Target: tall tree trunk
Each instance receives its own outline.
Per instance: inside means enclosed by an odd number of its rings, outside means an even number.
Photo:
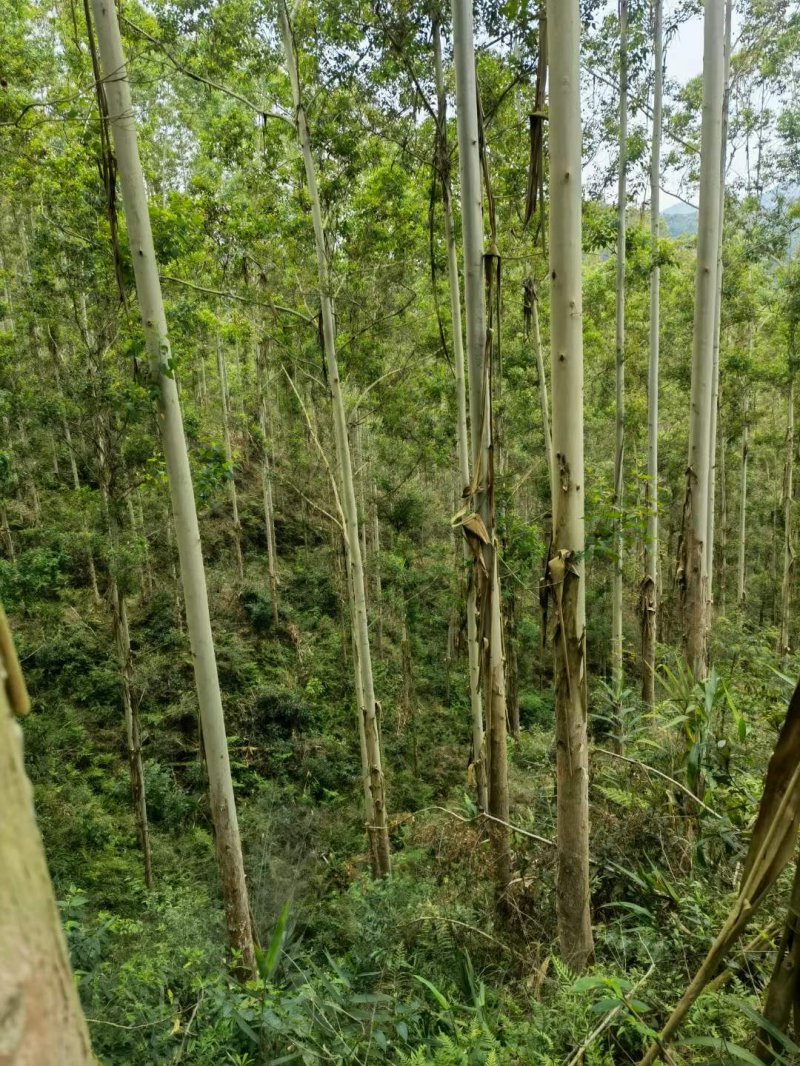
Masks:
[[[724,78],[720,162],[720,185],[717,254],[717,271],[715,297],[711,406],[711,418],[709,424],[709,440],[710,472],[708,488],[709,496],[707,519],[706,550],[707,554],[706,567],[708,578],[708,594],[709,612],[714,601],[713,592],[714,566],[717,428],[720,404],[720,354],[723,256],[722,258],[725,197],[725,185],[730,88],[730,59],[732,16],[732,0],[726,0],[725,14],[724,65]]]
[[[658,585],[659,550],[658,479],[660,326],[660,266],[659,257],[661,152],[663,85],[663,0],[654,0],[654,78],[653,123],[650,177],[651,204],[650,223],[651,251],[649,360],[648,371],[648,438],[647,451],[645,569],[640,596],[642,652],[642,700],[651,708],[655,703],[656,644],[659,604]]]
[[[721,132],[724,77],[724,0],[706,0],[704,12],[704,48],[700,183],[689,434],[689,444],[683,519],[683,533],[680,569],[685,631],[684,636],[686,658],[696,680],[704,680],[708,669],[708,593],[707,550],[710,455],[709,426],[712,414],[713,368],[719,217]]]
[[[113,469],[119,457],[110,455],[110,436],[105,418],[102,414],[98,419],[97,434],[98,469],[104,516],[111,549],[111,558],[108,568],[108,592],[120,675],[132,804],[143,865],[146,886],[151,889],[154,885],[143,766],[141,754],[141,733],[138,712],[132,697],[132,660],[126,598],[120,591],[116,569],[120,555],[119,521],[117,515],[117,502],[112,487]],[[125,495],[130,505],[129,488]]]
[[[244,579],[244,568],[241,541],[241,526],[239,517],[238,500],[234,471],[233,454],[230,429],[230,408],[225,355],[219,334],[216,336],[216,348],[218,375],[220,386],[223,438],[226,460],[229,470],[229,491],[230,497],[235,558],[238,577],[241,583]]]
[[[68,418],[62,406],[61,412],[62,430],[68,453],[73,485],[76,494],[80,493],[81,485],[74,443]],[[102,602],[99,589],[93,550],[89,541],[89,531],[88,526],[84,520],[83,529],[87,542],[87,560],[94,601],[98,605]],[[53,342],[52,351],[56,386],[62,405],[65,399],[60,370],[61,355]],[[85,297],[81,294],[81,304],[84,328],[87,328]]]
[[[744,391],[743,398],[740,481],[737,581],[737,604],[741,609],[744,605],[746,598],[746,588],[745,577],[746,565],[747,480],[749,455],[749,419],[750,415],[748,395]],[[752,322],[750,328],[750,347],[752,355]]]
[[[626,249],[628,84],[628,57],[627,53],[628,15],[627,0],[619,0],[619,162],[617,212],[616,289],[616,394],[615,449],[613,504],[614,512],[614,557],[612,585],[612,631],[611,642],[612,690],[616,708],[618,745],[622,748],[621,696],[623,684],[623,634],[622,611],[623,583],[623,556],[622,511],[624,503],[625,361],[625,283]]]
[[[257,387],[258,393],[259,425],[262,438],[262,486],[268,561],[268,579],[272,606],[273,622],[277,626],[279,621],[278,608],[278,585],[276,561],[277,557],[274,521],[274,508],[270,454],[272,443],[269,428],[267,401],[267,380],[268,370],[261,346],[257,344],[256,359]]]
[[[335,322],[324,229],[308,126],[302,101],[294,40],[286,6],[282,1],[279,8],[280,26],[291,85],[296,124],[304,164],[315,239],[326,364],[332,404],[338,465],[342,482],[342,505],[345,522],[344,534],[349,564],[352,568],[353,602],[352,622],[358,649],[358,665],[363,693],[363,713],[367,762],[366,772],[369,777],[372,811],[367,810],[368,830],[376,860],[376,873],[382,877],[390,874],[390,857],[384,775],[382,765],[378,716],[375,696],[366,605],[365,580],[359,532],[358,515],[346,416],[337,361]]]
[[[551,341],[552,369],[553,445],[557,476],[552,555],[549,568],[555,612],[554,654],[555,662],[557,808],[557,906],[560,945],[564,960],[573,970],[582,971],[594,955],[590,910],[586,636],[585,624],[583,390],[581,220],[582,201],[581,178],[582,132],[580,108],[579,7],[577,0],[547,0],[551,79],[549,116],[551,193],[550,204]]]
[[[255,974],[254,945],[244,867],[209,610],[201,543],[182,417],[171,361],[169,340],[148,209],[147,195],[140,160],[127,69],[114,5],[107,0],[91,0],[98,36],[110,125],[115,146],[137,290],[154,388],[158,396],[158,418],[163,442],[179,553],[189,636],[192,652],[209,781],[210,803],[230,948],[238,954],[237,973],[246,978]]]
[[[791,653],[789,631],[792,589],[795,559],[793,521],[793,459],[795,442],[794,425],[794,357],[790,351],[786,401],[787,405],[787,419],[783,492],[784,528],[784,555],[782,585],[780,631],[778,654],[785,658]]]
[[[495,873],[502,898],[510,881],[509,805],[507,763],[506,687],[495,514],[494,457],[492,434],[492,391],[491,370],[487,356],[487,335],[484,299],[484,261],[479,119],[474,50],[472,0],[453,0],[452,6],[463,240],[466,324],[466,348],[469,364],[469,393],[472,478],[469,490],[472,513],[461,522],[473,556],[472,581],[475,591],[478,614],[477,637],[483,659],[481,671],[487,734],[487,778],[488,812],[494,819],[491,832],[495,857]]]
[[[0,943],[0,1046],[3,1061],[23,1066],[67,1063],[71,1066],[94,1066],[94,1059],[64,936],[61,920],[47,868],[45,854],[34,811],[32,789],[24,768],[22,734],[13,714],[27,714],[28,702],[5,616],[0,608],[0,806],[4,814],[0,820]]]
[[[531,315],[532,328],[531,332],[536,370],[545,454],[545,460],[547,465],[551,499],[551,508],[555,507],[555,470],[553,460],[553,451],[551,429],[551,422],[547,383],[545,372],[538,305],[538,294],[532,277],[530,281]]]
[[[462,500],[469,493],[470,479],[470,462],[466,396],[465,366],[456,242],[454,232],[449,162],[447,147],[447,107],[441,48],[440,24],[435,20],[433,26],[434,59],[438,101],[438,147],[443,206],[456,388],[457,420],[457,452]],[[472,731],[472,749],[471,766],[474,773],[479,809],[486,810],[488,805],[483,708],[480,691],[480,651],[478,643],[476,592],[475,582],[471,580],[467,582],[466,609],[468,661],[468,676]],[[467,540],[462,538],[464,566],[469,567],[472,558]]]
[[[370,515],[373,557],[374,582],[375,650],[378,660],[382,656],[383,648],[383,590],[382,586],[380,526],[378,510],[377,486],[374,472],[370,479]]]

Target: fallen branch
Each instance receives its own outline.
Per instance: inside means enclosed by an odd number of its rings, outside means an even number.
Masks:
[[[647,764],[607,749],[596,747],[592,751],[608,756],[638,767],[663,779],[677,788],[699,805],[703,809],[716,818],[722,820],[723,816],[708,806],[685,785],[661,771]]]

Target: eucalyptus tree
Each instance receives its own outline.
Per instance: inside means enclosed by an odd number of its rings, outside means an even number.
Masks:
[[[612,635],[611,639],[612,685],[615,700],[619,702],[623,684],[623,557],[622,512],[624,496],[625,398],[625,292],[628,135],[628,0],[619,0],[619,165],[617,200],[616,297],[615,343],[616,395],[614,479],[613,500],[615,515],[614,550],[615,554],[612,584]],[[620,744],[621,742],[621,722],[617,722]]]
[[[578,0],[547,0],[550,71],[550,210],[549,233],[551,285],[552,429],[556,481],[552,555],[548,568],[555,611],[554,653],[555,667],[557,811],[557,903],[559,936],[563,958],[574,970],[582,971],[594,955],[590,912],[587,690],[584,535],[583,371],[581,230],[582,196],[582,147],[580,87],[580,18]]]
[[[504,893],[510,881],[509,797],[508,793],[506,681],[495,514],[495,462],[492,408],[492,380],[484,298],[484,253],[479,116],[474,47],[472,0],[452,0],[453,36],[456,82],[456,105],[462,214],[466,343],[469,372],[469,415],[472,461],[468,503],[461,517],[461,525],[473,556],[471,580],[474,584],[478,617],[476,637],[479,641],[487,739],[487,792],[498,887]]]
[[[719,222],[720,168],[724,74],[724,0],[707,0],[704,13],[704,46],[700,181],[689,432],[689,446],[683,516],[683,534],[680,565],[680,582],[685,618],[684,638],[687,661],[696,679],[704,680],[708,667],[708,555],[707,550],[710,461],[710,442],[709,431],[713,385],[713,362]]]
[[[462,496],[470,490],[470,450],[467,411],[465,364],[461,309],[461,302],[450,176],[450,163],[447,138],[447,99],[442,58],[441,31],[438,19],[434,19],[432,29],[437,99],[436,159],[441,187],[447,260],[448,287],[450,299],[453,357],[456,384],[457,454]],[[478,639],[477,590],[475,580],[467,582],[466,616],[467,626],[468,676],[472,730],[472,763],[474,767],[479,807],[485,811],[488,803],[483,710],[480,692],[480,653]],[[469,564],[471,559],[470,546],[464,537],[463,548],[465,564]]]
[[[649,354],[647,388],[648,415],[646,501],[647,523],[644,550],[645,570],[640,593],[642,656],[642,698],[651,708],[655,702],[656,645],[658,614],[659,517],[658,510],[659,378],[660,336],[660,266],[659,257],[661,154],[663,95],[663,0],[655,0],[653,7],[654,77],[650,180],[650,238],[651,244]]]
[[[352,594],[352,623],[355,634],[357,653],[355,668],[358,673],[355,691],[360,692],[364,734],[362,773],[371,798],[366,811],[366,827],[371,850],[373,869],[378,877],[386,877],[391,869],[384,774],[383,770],[377,704],[375,695],[366,600],[366,587],[346,412],[336,350],[336,326],[328,254],[309,128],[303,103],[294,37],[285,3],[281,0],[279,8],[279,22],[291,88],[295,123],[303,160],[315,240],[324,350],[334,423],[337,464],[341,482],[341,504],[344,521],[343,530]]]
[[[91,0],[97,34],[109,123],[115,148],[144,335],[150,362],[151,383],[158,400],[158,419],[166,461],[184,593],[187,627],[192,653],[208,775],[211,811],[229,942],[239,974],[248,978],[256,972],[252,927],[215,652],[212,635],[203,558],[189,462],[150,221],[148,200],[141,163],[126,63],[115,8],[108,0]]]
[[[220,393],[224,449],[229,472],[229,489],[234,549],[237,571],[240,581],[244,581],[244,566],[241,541],[242,539],[236,483],[233,467],[233,452],[230,425],[230,400],[226,361],[220,334],[217,330],[216,341],[216,355]]]
[[[709,496],[707,516],[707,530],[705,542],[709,605],[713,604],[716,479],[717,431],[720,397],[720,351],[723,283],[723,242],[725,207],[725,190],[728,124],[729,120],[732,14],[732,0],[726,0],[725,13],[724,58],[724,89],[723,94],[720,163],[720,184],[718,208],[719,213],[717,241],[718,247],[717,255],[712,368],[711,413],[709,424],[709,458],[710,470],[708,488]]]

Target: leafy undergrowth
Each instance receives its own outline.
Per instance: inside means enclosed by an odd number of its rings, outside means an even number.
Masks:
[[[511,806],[515,832],[513,879],[502,917],[496,916],[490,845],[469,793],[466,770],[469,729],[461,663],[445,666],[431,654],[424,614],[416,620],[414,708],[403,701],[400,638],[387,611],[383,652],[375,670],[382,703],[394,864],[390,881],[369,880],[358,800],[360,781],[344,630],[326,548],[297,546],[284,571],[280,625],[276,628],[259,579],[234,588],[222,568],[211,570],[216,635],[255,926],[261,943],[259,981],[240,988],[228,975],[222,916],[196,728],[190,659],[174,623],[173,598],[158,591],[133,607],[134,688],[141,712],[156,888],[144,890],[129,803],[113,649],[104,619],[66,585],[27,608],[8,594],[35,708],[24,729],[43,833],[95,1048],[104,1065],[261,1063],[564,1064],[585,1044],[585,1066],[633,1062],[695,971],[734,897],[741,858],[796,663],[776,670],[770,632],[754,635],[736,620],[719,619],[714,673],[702,688],[695,687],[665,647],[658,709],[649,716],[632,692],[615,701],[599,682],[590,694],[594,751],[591,782],[595,964],[578,979],[559,962],[555,912],[555,803],[551,695],[540,686],[535,631],[521,678],[522,739],[510,749]],[[769,941],[754,940],[760,927],[773,935],[784,917],[787,888],[785,876],[730,961],[730,972],[694,1007],[673,1054],[686,1064],[748,1062],[763,986],[770,970]],[[612,717],[622,714],[626,762],[611,750]],[[384,593],[392,595],[392,571],[388,565]]]

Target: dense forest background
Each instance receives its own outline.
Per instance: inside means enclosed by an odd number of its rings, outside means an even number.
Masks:
[[[680,568],[689,430],[703,83],[665,80],[661,185],[676,202],[650,237],[654,3],[628,0],[626,34],[624,468],[616,485],[620,23],[616,5],[581,2],[582,203],[586,585],[592,960],[580,978],[560,957],[556,926],[556,815],[553,664],[558,605],[547,591],[553,513],[541,384],[550,382],[549,135],[536,95],[544,21],[529,0],[481,1],[474,15],[490,294],[496,523],[507,688],[510,867],[499,903],[492,842],[476,791],[465,606],[470,568],[462,549],[456,362],[442,188],[451,186],[456,246],[462,241],[451,16],[447,5],[309,0],[291,10],[291,29],[319,187],[363,565],[393,873],[375,879],[365,839],[349,568],[309,191],[277,6],[258,0],[124,2],[119,11],[151,219],[197,507],[257,957],[257,973],[242,983],[231,971],[168,480],[132,267],[133,256],[88,10],[75,0],[0,0],[0,589],[34,705],[23,738],[45,849],[94,1050],[103,1063],[526,1063],[599,1066],[636,1061],[691,978],[732,906],[765,772],[799,669],[793,522],[793,388],[800,303],[797,249],[800,154],[800,9],[785,0],[736,0],[728,79],[716,452],[711,470],[710,669],[701,677],[685,663]],[[686,1022],[668,1062],[759,1062],[751,1046],[786,913],[787,873]],[[660,266],[656,703],[642,697],[641,589],[648,534],[648,381],[652,265]],[[665,51],[703,29],[697,2],[664,4]],[[612,600],[616,572],[622,587],[622,672],[613,663]],[[438,111],[434,40],[441,33],[448,118]],[[799,1062],[791,1036],[781,1037],[770,1061]]]

